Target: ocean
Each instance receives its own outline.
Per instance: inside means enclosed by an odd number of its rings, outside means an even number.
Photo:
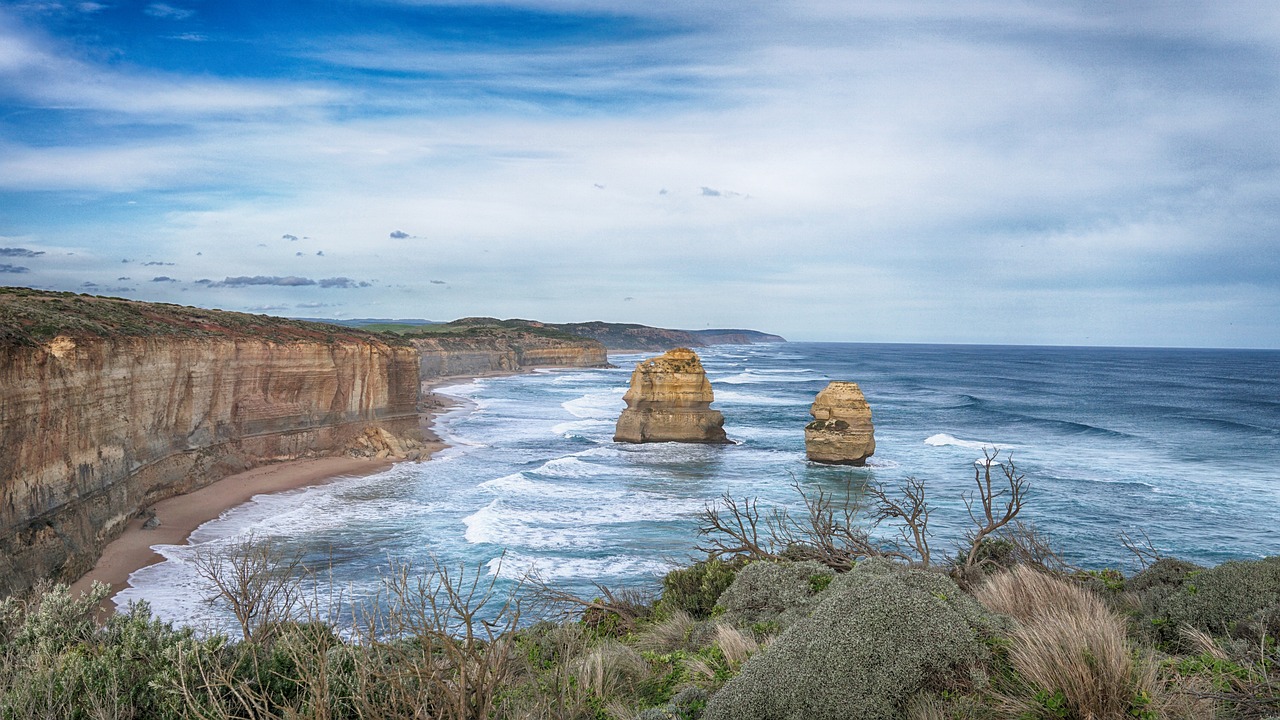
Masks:
[[[1021,519],[1035,523],[1065,559],[1084,568],[1138,569],[1138,559],[1123,547],[1119,534],[1145,532],[1160,553],[1206,564],[1280,553],[1280,351],[789,343],[699,349],[733,445],[617,444],[611,438],[632,367],[647,355],[612,355],[616,369],[561,369],[482,379],[439,389],[466,402],[439,418],[436,428],[452,446],[428,462],[398,464],[386,472],[258,498],[200,527],[185,546],[156,546],[166,561],[136,572],[117,601],[147,600],[159,616],[187,624],[226,626],[189,562],[195,551],[215,552],[247,536],[266,538],[324,568],[324,584],[345,598],[373,595],[391,561],[424,566],[433,557],[454,568],[472,567],[504,584],[531,571],[550,584],[591,596],[596,582],[615,588],[655,591],[665,570],[695,559],[700,514],[723,495],[757,498],[763,507],[801,503],[795,487],[839,493],[873,482],[892,487],[911,476],[923,481],[928,492],[935,559],[951,555],[970,522],[961,497],[974,483],[974,461],[995,448],[1025,473],[1031,488]],[[831,380],[857,381],[872,407],[877,447],[866,468],[818,466],[805,460],[803,434],[813,396]]]

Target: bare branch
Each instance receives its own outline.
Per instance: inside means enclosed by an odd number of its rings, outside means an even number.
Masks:
[[[913,551],[922,567],[929,568],[931,561],[929,539],[931,532],[928,527],[931,510],[927,504],[924,483],[914,477],[908,477],[899,489],[899,497],[890,496],[882,486],[871,487],[869,491],[875,500],[874,517],[876,523],[888,520],[900,521],[897,529],[901,543]]]
[[[976,496],[967,492],[962,497],[969,515],[975,526],[966,536],[969,547],[963,566],[967,569],[976,566],[983,542],[1001,528],[1013,521],[1022,509],[1029,486],[1024,474],[1019,474],[1012,458],[1004,462],[998,462],[999,450],[983,448],[984,459],[975,463],[975,474]]]
[[[208,600],[222,604],[236,617],[244,640],[266,641],[279,622],[290,619],[301,598],[300,585],[306,570],[300,553],[290,553],[283,550],[270,539],[258,540],[251,535],[224,550],[198,548],[193,561],[195,572],[210,585],[212,592]]]
[[[1123,546],[1137,557],[1141,565],[1144,569],[1163,558],[1143,528],[1137,529],[1141,536],[1141,540],[1137,540],[1126,531],[1120,532],[1120,538]]]
[[[842,498],[820,488],[814,493],[793,480],[793,485],[803,502],[803,513],[793,513],[785,508],[776,508],[763,515],[756,501],[748,499],[738,501],[726,494],[719,505],[705,508],[699,534],[708,539],[696,547],[711,557],[744,557],[756,560],[814,560],[841,572],[851,569],[858,560],[869,557],[890,557],[912,563],[913,559],[898,541],[874,539],[871,533],[883,519],[900,517],[892,512],[867,513],[854,494],[854,483],[849,481]],[[895,501],[905,519],[917,524],[906,545],[926,562],[928,508],[923,505],[923,487],[911,486],[917,500]],[[879,488],[870,490],[872,497],[890,500]]]

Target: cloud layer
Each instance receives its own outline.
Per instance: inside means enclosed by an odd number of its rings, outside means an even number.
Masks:
[[[351,14],[324,7],[307,16],[262,9],[250,26],[241,0],[217,4],[153,3],[142,8],[68,3],[0,7],[0,245],[25,284],[66,289],[115,283],[121,261],[163,267],[170,282],[140,282],[132,296],[233,308],[273,307],[341,315],[447,318],[479,314],[563,320],[607,319],[686,327],[753,326],[801,339],[1099,344],[1280,346],[1280,210],[1280,142],[1269,120],[1280,115],[1280,11],[1265,4],[1073,7],[1051,2],[655,3],[524,0],[503,3],[371,2]]]

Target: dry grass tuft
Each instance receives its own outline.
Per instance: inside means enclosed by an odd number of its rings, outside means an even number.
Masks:
[[[1153,666],[1138,667],[1128,640],[1125,620],[1107,608],[1102,600],[1082,587],[1019,566],[1010,572],[994,576],[974,594],[989,609],[1012,617],[1019,622],[1010,638],[1009,661],[1028,686],[1025,691],[1002,697],[1014,712],[1036,715],[1046,709],[1045,697],[1058,693],[1075,717],[1103,720],[1127,718],[1137,705],[1149,706],[1156,683]]]
[[[751,634],[744,633],[731,625],[722,623],[716,625],[714,644],[720,649],[731,669],[736,672],[747,659],[760,650],[760,645]]]
[[[662,654],[685,648],[688,644],[696,623],[692,616],[683,610],[673,610],[667,618],[648,627],[636,639],[636,647],[640,650]]]
[[[573,673],[577,678],[580,686],[591,691],[595,696],[603,699],[612,698],[633,688],[635,684],[649,674],[649,667],[641,655],[634,649],[618,641],[609,638],[573,662]]]

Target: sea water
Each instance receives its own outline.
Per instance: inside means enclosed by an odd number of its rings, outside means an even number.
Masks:
[[[452,446],[428,462],[400,464],[380,473],[257,498],[200,527],[185,546],[156,546],[166,561],[135,572],[119,601],[147,600],[161,616],[190,624],[225,624],[190,562],[196,552],[216,552],[252,534],[323,568],[323,589],[349,599],[374,595],[392,562],[424,567],[433,559],[498,578],[500,586],[529,572],[572,593],[597,594],[594,584],[654,591],[663,573],[698,556],[700,517],[724,495],[758,499],[762,507],[800,505],[799,489],[837,494],[875,482],[891,489],[912,476],[927,489],[935,559],[951,555],[970,523],[962,497],[974,487],[975,461],[996,450],[1031,482],[1023,518],[1047,533],[1062,557],[1082,567],[1136,569],[1138,559],[1122,546],[1120,532],[1145,532],[1157,551],[1204,564],[1280,553],[1280,351],[1259,351],[789,343],[700,349],[732,445],[618,444],[611,439],[631,370],[644,355],[611,355],[617,369],[564,369],[477,380],[439,390],[465,402],[439,418],[436,428]],[[873,411],[877,449],[865,468],[820,466],[805,460],[803,434],[812,398],[831,380],[858,381]]]

